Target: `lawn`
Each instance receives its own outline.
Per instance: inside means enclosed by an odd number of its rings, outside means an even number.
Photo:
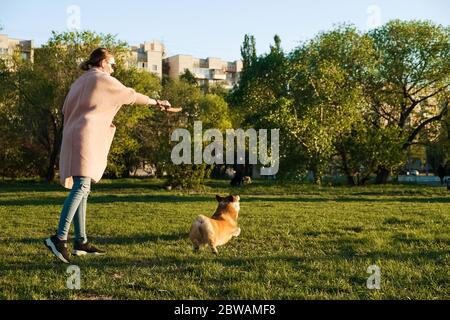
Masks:
[[[54,233],[66,191],[60,186],[30,181],[0,182],[0,299],[450,299],[450,193],[445,188],[404,185],[357,187],[318,187],[309,185],[277,184],[260,181],[242,188],[231,189],[226,181],[209,181],[203,189],[193,192],[169,191],[159,188],[160,180],[105,180],[94,186],[88,203],[87,230],[93,242],[109,252],[107,256],[76,258],[71,262],[81,269],[81,290],[66,289],[67,266],[57,261],[43,245],[43,239]],[[231,193],[241,195],[241,209],[239,221],[243,233],[219,249],[219,256],[214,256],[207,247],[194,254],[187,236],[191,222],[199,214],[211,215],[216,208],[215,195]],[[366,285],[369,265],[377,265],[381,271],[381,290],[369,290]]]

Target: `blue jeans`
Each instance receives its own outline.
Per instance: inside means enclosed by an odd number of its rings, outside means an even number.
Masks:
[[[72,220],[74,221],[75,236],[75,240],[83,242],[87,242],[86,229],[86,215],[87,199],[90,193],[91,181],[91,177],[84,177],[77,176],[73,177],[74,182],[73,186],[68,196],[65,201],[61,214],[57,233],[57,237],[62,240],[67,240],[70,227]]]

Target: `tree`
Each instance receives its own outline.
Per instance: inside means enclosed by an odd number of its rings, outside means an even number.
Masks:
[[[450,28],[445,28],[427,21],[414,21],[406,22],[395,20],[369,32],[369,36],[373,39],[375,48],[379,56],[376,66],[377,72],[367,79],[364,90],[367,94],[367,100],[373,114],[374,124],[380,127],[397,126],[405,137],[401,149],[406,151],[408,147],[417,142],[417,138],[422,131],[437,123],[448,111],[449,90],[450,86]],[[378,170],[377,183],[385,183],[389,174],[389,169],[380,164]]]
[[[167,116],[161,115],[155,119],[152,125],[155,133],[160,137],[161,145],[156,146],[154,155],[157,165],[158,171],[167,173],[167,184],[173,187],[190,188],[199,186],[208,174],[207,166],[203,164],[202,165],[186,164],[177,165],[173,164],[170,158],[172,148],[176,143],[171,142],[171,133],[177,128],[184,128],[190,131],[192,135],[193,129],[194,121],[199,120],[201,113],[199,103],[203,95],[201,89],[195,84],[191,84],[185,81],[169,80],[164,84],[161,96],[170,101],[172,105],[184,107],[182,113]]]
[[[243,67],[244,71],[247,68],[251,67],[254,62],[256,62],[257,58],[256,45],[255,36],[246,34],[244,37],[244,41],[242,46],[241,49],[241,54],[243,61]]]
[[[233,127],[232,126],[229,114],[228,105],[224,99],[220,96],[213,94],[207,94],[201,97],[199,102],[200,114],[200,121],[202,121],[203,129],[214,128],[224,131]]]
[[[198,84],[195,76],[189,69],[185,69],[184,73],[180,75],[180,80],[188,83],[195,86],[196,85]]]
[[[160,111],[149,106],[142,106],[134,105],[132,106],[123,106],[114,119],[117,129],[110,151],[108,158],[108,163],[105,174],[111,177],[128,177],[130,172],[149,161],[151,158],[145,147],[148,141],[153,139],[153,133],[146,130],[146,123],[157,117]],[[158,97],[161,90],[161,84],[159,78],[152,73],[134,68],[123,68],[120,64],[113,75],[125,85],[133,88],[138,92],[153,97]]]
[[[233,107],[233,111],[240,114],[244,125],[249,125],[257,121],[258,113],[265,109],[277,99],[281,97],[286,97],[288,86],[288,60],[280,45],[280,40],[278,36],[274,36],[275,45],[270,47],[270,53],[256,57],[255,44],[254,36],[246,36],[241,51],[244,64],[239,83],[230,93],[229,102]]]
[[[194,121],[202,121],[203,125],[203,129],[214,128],[221,130],[231,127],[231,122],[229,118],[228,105],[222,97],[212,94],[203,94],[198,86],[183,81],[171,80],[164,85],[162,92],[162,97],[169,100],[174,105],[183,107],[183,112],[179,114],[170,115],[156,121],[152,125],[154,134],[158,134],[164,146],[153,146],[158,155],[157,161],[160,172],[167,171],[167,184],[173,187],[189,188],[198,187],[211,172],[214,166],[205,164],[184,164],[176,165],[172,163],[170,158],[172,147],[178,142],[171,142],[171,135],[174,129],[179,128],[187,129],[193,138]]]
[[[448,113],[450,52],[449,29],[426,22],[407,22],[393,21],[364,35],[351,26],[342,26],[321,34],[297,48],[284,59],[279,38],[275,38],[269,54],[257,56],[254,50],[254,38],[246,36],[241,50],[245,64],[239,85],[231,92],[229,101],[247,126],[267,125],[281,128],[283,144],[281,167],[295,169],[295,158],[302,162],[306,159],[308,169],[313,171],[317,184],[324,172],[336,159],[352,184],[366,182],[374,171],[378,172],[377,182],[386,182],[389,172],[398,169],[405,161],[405,150],[412,144],[421,143],[439,131],[439,121]]]
[[[223,84],[224,83],[217,82],[208,86],[206,93],[213,94],[221,97],[225,100],[227,100],[229,95],[229,89],[225,88]]]
[[[349,185],[363,185],[367,183],[373,174],[377,169],[379,165],[392,170],[398,168],[405,162],[406,155],[401,148],[404,138],[398,127],[391,127],[379,128],[374,126],[365,119],[361,119],[353,124],[351,131],[340,137],[336,144],[336,148],[340,158],[340,168],[346,176]]]
[[[445,165],[446,163],[450,163],[450,113],[447,113],[441,120],[439,130],[434,139],[427,142],[427,158],[432,167],[435,173],[440,164]]]
[[[0,175],[11,177],[21,177],[26,173],[30,175],[36,174],[32,161],[33,157],[28,157],[23,139],[22,133],[24,130],[18,110],[20,101],[19,96],[19,91],[17,87],[17,83],[19,78],[16,71],[11,66],[22,62],[16,53],[11,59],[0,58],[0,63]]]
[[[239,83],[230,93],[228,99],[232,115],[232,122],[235,127],[260,129],[281,128],[280,137],[280,175],[282,176],[288,173],[288,167],[287,163],[294,165],[299,163],[299,158],[294,159],[287,155],[292,155],[292,150],[297,150],[296,146],[291,145],[292,136],[288,130],[295,129],[287,125],[292,114],[292,109],[289,111],[291,100],[288,91],[289,85],[290,69],[288,58],[281,47],[281,39],[277,36],[274,37],[274,44],[270,48],[270,52],[256,57],[255,44],[254,36],[246,36],[241,51],[244,62],[244,67],[240,77]]]
[[[329,32],[321,34],[309,42],[303,44],[288,56],[282,51],[280,38],[276,36],[268,54],[258,57],[244,69],[239,86],[233,90],[230,100],[235,108],[239,108],[244,118],[244,123],[255,128],[281,128],[280,170],[287,175],[295,174],[308,168],[313,172],[316,183],[320,183],[323,174],[331,159],[336,153],[335,145],[338,138],[350,129],[355,117],[361,108],[361,89],[357,81],[367,67],[371,58],[370,41],[351,27],[345,26]]]
[[[360,34],[354,27],[344,25],[329,32],[323,33],[301,46],[291,54],[292,76],[290,83],[291,94],[294,100],[295,109],[293,113],[298,124],[297,138],[303,152],[307,155],[309,169],[313,172],[315,183],[320,184],[321,178],[332,159],[338,153],[337,145],[342,137],[350,133],[357,122],[362,120],[359,116],[363,110],[362,97],[363,93],[359,81],[366,73],[370,72],[370,66],[374,56],[370,39],[364,35]]]

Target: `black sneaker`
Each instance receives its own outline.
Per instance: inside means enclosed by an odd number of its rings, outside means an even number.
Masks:
[[[99,249],[92,245],[88,242],[87,243],[83,243],[78,241],[75,241],[74,248],[72,252],[72,254],[76,256],[91,255],[104,255],[107,253],[104,251]]]
[[[70,263],[69,254],[69,253],[67,249],[67,241],[61,240],[55,235],[48,238],[44,241],[44,242],[47,248],[60,260],[65,263]]]

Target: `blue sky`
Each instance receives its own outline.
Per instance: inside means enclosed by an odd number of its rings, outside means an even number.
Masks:
[[[370,21],[383,23],[392,19],[427,19],[446,26],[450,26],[450,0],[343,0],[339,1],[325,0],[278,0],[274,1],[264,0],[208,0],[174,1],[151,0],[147,1],[135,0],[120,1],[86,0],[48,0],[44,1],[22,0],[0,0],[0,25],[4,27],[1,33],[18,38],[33,39],[38,46],[47,41],[51,30],[62,31],[68,30],[67,22],[72,16],[67,11],[72,4],[80,9],[80,28],[99,32],[116,34],[119,39],[126,41],[130,44],[137,45],[145,40],[158,39],[165,43],[168,54],[190,54],[200,57],[214,56],[234,61],[240,57],[240,46],[246,33],[255,35],[258,53],[266,52],[275,34],[281,35],[283,49],[290,50],[297,46],[300,42],[311,38],[319,32],[330,29],[337,23],[352,23],[362,30],[370,29]]]

